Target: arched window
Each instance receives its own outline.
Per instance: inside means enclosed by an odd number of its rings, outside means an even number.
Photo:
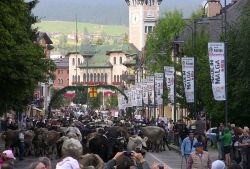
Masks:
[[[93,82],[93,74],[91,72],[90,77],[90,81]]]
[[[58,79],[58,85],[60,85],[60,79]]]
[[[89,77],[89,72],[87,75],[87,81],[88,83],[90,78]]]
[[[114,75],[114,82],[116,82],[116,75]]]
[[[119,82],[119,75],[117,75],[117,82]]]
[[[104,76],[102,72],[101,75],[101,82],[104,82]]]
[[[114,64],[116,64],[116,57],[114,57],[113,60]]]
[[[80,75],[78,75],[78,82],[80,82]]]
[[[61,79],[61,83],[63,86],[63,79]]]
[[[107,82],[108,76],[106,72],[105,75],[105,82]]]
[[[97,82],[100,82],[100,74],[98,72],[97,77]]]
[[[96,82],[96,73],[94,73],[94,82]]]
[[[80,62],[80,58],[78,58],[78,65],[82,64]]]
[[[75,81],[74,74],[72,77],[72,82],[74,82]]]
[[[83,82],[86,82],[86,74],[84,72],[83,77]]]
[[[120,64],[122,64],[122,57],[120,57]]]
[[[75,63],[75,58],[72,58],[72,64],[74,67]]]

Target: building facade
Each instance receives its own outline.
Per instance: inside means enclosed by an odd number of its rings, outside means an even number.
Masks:
[[[136,0],[135,1],[131,1],[129,5],[129,43],[133,43],[137,48],[137,49],[141,51],[144,48],[146,40],[147,34],[151,32],[154,28],[159,17],[159,5],[157,1],[158,0],[151,0],[153,1],[148,4],[144,3],[143,4]]]
[[[102,45],[98,46],[92,45],[88,45],[82,48],[80,52],[82,54],[76,53],[71,53],[67,54],[65,58],[68,58],[69,72],[68,77],[69,81],[69,85],[76,85],[77,83],[86,84],[92,85],[95,84],[107,84],[112,85],[119,86],[123,83],[122,76],[124,74],[127,72],[127,67],[123,64],[128,61],[133,60],[132,57],[139,52],[136,47],[132,44],[128,44],[112,45]]]
[[[63,88],[67,86],[69,86],[69,59],[67,58],[61,58],[59,59],[53,60],[56,65],[55,78],[53,85],[54,90],[55,89],[59,89]]]

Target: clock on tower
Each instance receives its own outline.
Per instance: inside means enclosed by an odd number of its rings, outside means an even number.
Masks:
[[[125,0],[129,7],[129,42],[134,44],[137,48],[138,50],[142,50],[144,48],[146,39],[148,32],[152,31],[154,27],[159,16],[159,5],[161,1],[162,0]]]

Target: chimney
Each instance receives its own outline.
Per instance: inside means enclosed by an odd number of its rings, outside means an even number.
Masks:
[[[216,14],[220,14],[221,7],[221,3],[220,0],[213,0],[211,1],[213,2],[208,2],[208,17],[212,17],[218,15]],[[210,1],[212,0],[210,0],[208,0]]]

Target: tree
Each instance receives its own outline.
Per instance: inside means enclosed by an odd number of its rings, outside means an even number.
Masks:
[[[86,104],[87,100],[87,89],[84,89],[84,91],[77,89],[76,90],[76,94],[74,98],[73,97],[73,102],[76,104]],[[83,86],[81,84],[77,86]]]
[[[182,18],[182,13],[176,10],[172,12],[167,12],[165,13],[163,18],[159,19],[159,20],[156,25],[153,32],[151,32],[148,36],[146,44],[146,53],[145,62],[151,73],[152,72],[161,72],[165,71],[163,69],[165,65],[171,65],[173,64],[172,60],[173,42],[175,38],[184,27],[185,23],[183,19]],[[166,94],[163,97],[165,101],[165,104],[167,104],[168,98]],[[152,60],[156,60],[156,63],[152,64]],[[165,88],[163,93],[167,93],[166,88]]]
[[[52,106],[53,109],[58,109],[66,104],[68,104],[68,102],[64,95],[65,94],[59,94],[61,95],[57,97],[57,98]],[[54,89],[53,87],[52,91],[52,95],[53,95],[58,92],[58,89]]]
[[[107,104],[106,102],[108,108],[117,108],[118,104],[118,100],[117,96],[109,96],[107,100]]]
[[[250,42],[250,1],[247,1],[244,7],[241,11],[240,17],[227,33],[228,47],[228,82],[229,114],[229,121],[240,125],[241,126],[245,125],[249,125],[250,113],[249,115],[250,97],[249,99],[250,93],[250,78],[249,74],[250,70],[250,63],[249,58],[250,54],[250,50],[249,46]]]
[[[0,89],[1,93],[0,98],[0,112],[2,113],[9,109],[19,110],[19,111],[31,101],[33,97],[33,93],[38,82],[46,82],[55,69],[55,66],[51,60],[46,59],[42,47],[34,43],[37,39],[37,29],[32,28],[32,25],[37,22],[37,18],[32,15],[32,10],[37,3],[37,0],[32,1],[27,3],[22,0],[11,1],[3,0],[0,3],[0,18],[1,16],[0,25],[0,64]]]

